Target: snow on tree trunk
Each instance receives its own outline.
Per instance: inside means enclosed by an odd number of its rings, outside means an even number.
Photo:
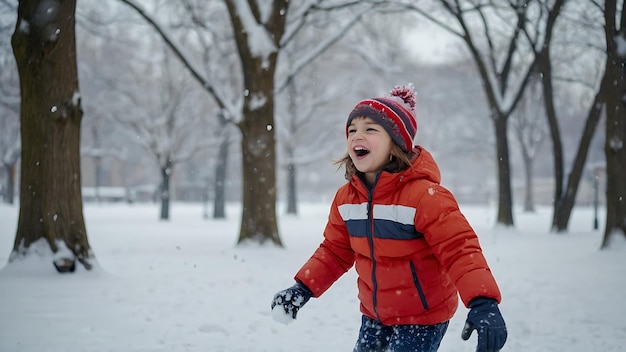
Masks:
[[[244,87],[243,118],[238,125],[242,134],[243,205],[242,218],[238,243],[250,240],[259,244],[270,240],[277,245],[282,246],[278,230],[276,215],[276,146],[274,120],[274,99],[275,77],[279,41],[284,34],[288,0],[276,0],[261,7],[253,1],[246,4],[241,1],[226,1],[232,23],[235,40],[241,61]]]
[[[11,261],[28,255],[30,245],[44,238],[53,252],[71,252],[69,261],[77,259],[88,269],[92,268],[88,260],[92,257],[85,227],[82,208],[80,162],[80,133],[82,114],[78,84],[75,39],[75,0],[24,0],[19,2],[17,23],[12,38],[12,45],[20,78],[21,104],[21,134],[22,146],[20,192],[20,212]]]

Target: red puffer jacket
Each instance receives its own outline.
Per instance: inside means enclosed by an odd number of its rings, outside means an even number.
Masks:
[[[318,297],[323,293],[342,275],[354,265],[358,274],[358,287],[362,313],[387,325],[410,324],[430,325],[447,321],[453,316],[458,304],[457,291],[466,307],[473,298],[480,296],[493,298],[500,302],[500,292],[483,255],[475,232],[460,211],[456,201],[450,192],[440,185],[440,173],[435,161],[425,149],[417,147],[418,156],[413,161],[413,167],[398,173],[382,172],[373,188],[369,190],[357,176],[337,191],[324,233],[324,240],[312,256],[296,274],[295,279],[303,283]]]

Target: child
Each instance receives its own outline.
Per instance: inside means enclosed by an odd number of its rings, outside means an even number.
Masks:
[[[348,182],[338,190],[332,204],[322,243],[295,276],[296,285],[275,294],[271,305],[275,317],[276,307],[295,320],[298,310],[312,297],[319,297],[341,276],[354,265],[358,276],[358,295],[362,317],[362,323],[354,352],[373,351],[437,351],[458,303],[457,292],[464,304],[470,309],[462,336],[465,341],[477,329],[478,339],[477,352],[500,351],[507,338],[506,326],[498,307],[502,296],[483,255],[477,236],[461,212],[452,194],[440,185],[440,172],[431,154],[422,147],[413,145],[417,124],[414,111],[415,103],[413,87],[394,87],[389,97],[367,99],[359,102],[347,118],[347,153],[338,163],[344,166]]]

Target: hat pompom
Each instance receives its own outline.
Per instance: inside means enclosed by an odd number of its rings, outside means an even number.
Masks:
[[[397,86],[393,88],[390,92],[390,97],[397,97],[401,99],[403,103],[409,107],[410,111],[415,112],[415,104],[416,106],[415,93],[414,88],[412,84],[409,84],[405,86]]]

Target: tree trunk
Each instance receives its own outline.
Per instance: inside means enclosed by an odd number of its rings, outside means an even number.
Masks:
[[[102,159],[100,156],[96,156],[95,158],[94,156],[94,164],[95,168],[94,173],[95,182],[94,187],[95,196],[95,200],[97,204],[101,203],[100,189],[101,185],[101,167]]]
[[[525,151],[523,151],[523,156],[525,176],[525,187],[524,210],[526,212],[535,212],[533,192],[533,158]]]
[[[509,151],[507,133],[507,124],[508,120],[506,117],[500,116],[501,117],[494,118],[495,130],[498,172],[498,188],[499,192],[498,197],[498,206],[497,223],[506,226],[513,226],[514,224],[512,208],[512,195],[510,175],[510,168]]]
[[[553,212],[552,229],[558,233],[566,232],[573,208],[575,204],[576,196],[593,136],[600,118],[602,91],[602,86],[595,97],[588,114],[571,170],[566,183],[564,183],[564,175],[563,152],[558,121],[554,104],[554,95],[552,83],[552,74],[550,54],[547,48],[538,55],[537,61],[538,69],[541,72],[545,106],[551,138],[553,144],[554,174],[555,182]]]
[[[6,182],[6,191],[4,195],[4,202],[11,205],[14,204],[15,190],[16,163],[10,164],[5,163],[4,165],[7,177]]]
[[[614,0],[606,0],[605,5],[605,30],[607,46],[607,60],[606,77],[612,77],[605,93],[606,111],[606,136],[605,143],[607,186],[606,226],[603,241],[601,247],[605,248],[609,246],[611,237],[620,234],[626,237],[626,148],[624,144],[626,137],[626,109],[624,105],[626,101],[626,66],[625,54],[618,44],[623,42],[626,37],[626,14],[622,8],[621,15],[621,21],[618,26],[615,22],[615,15],[617,11],[617,5]]]
[[[172,161],[168,158],[164,166],[162,166],[161,171],[162,181],[160,189],[161,210],[160,217],[161,220],[169,220],[170,200],[170,184],[173,165]]]
[[[587,157],[594,133],[599,122],[600,117],[603,104],[601,103],[603,88],[601,87],[590,108],[578,147],[577,153],[574,158],[571,171],[568,177],[564,192],[561,192],[561,197],[555,201],[552,230],[558,233],[566,232],[568,227],[569,220],[575,203],[578,187],[582,178]]]
[[[20,78],[21,104],[21,134],[22,146],[20,192],[20,214],[11,260],[28,254],[30,245],[41,239],[45,239],[55,254],[63,244],[70,250],[78,260],[90,269],[89,259],[92,255],[86,232],[82,208],[80,162],[80,132],[82,112],[78,87],[75,40],[75,0],[20,0],[18,8],[18,20],[11,40]]]
[[[248,85],[250,92],[244,103],[244,111],[245,119],[241,123],[242,138],[243,204],[242,219],[238,243],[248,240],[261,243],[270,240],[282,247],[278,232],[275,205],[276,205],[275,152],[273,89],[274,85],[273,78],[273,65],[271,70],[257,73],[253,82]],[[251,109],[249,95],[266,98],[266,103],[255,110]],[[259,65],[259,71],[263,71]]]
[[[100,154],[101,152],[101,145],[97,127],[96,125],[92,125],[91,132],[93,140],[93,148],[95,149],[94,164],[94,184],[95,200],[97,204],[101,203],[100,189],[101,183],[101,178],[102,158]]]
[[[297,213],[297,196],[296,179],[297,181],[296,172],[296,166],[293,162],[289,162],[287,166],[287,206],[286,213],[296,215]],[[293,157],[292,154],[289,158]]]
[[[549,46],[545,46],[543,50],[537,54],[536,61],[537,68],[541,75],[543,91],[544,103],[552,144],[554,176],[553,209],[553,228],[558,229],[556,225],[560,220],[562,215],[559,209],[560,205],[563,201],[563,189],[564,175],[563,150],[560,129],[554,103],[554,92],[552,82],[552,67]]]
[[[287,187],[286,191],[287,201],[287,206],[286,213],[296,215],[297,213],[297,179],[296,175],[297,171],[294,161],[294,141],[297,135],[297,124],[300,116],[300,110],[298,106],[297,99],[299,93],[294,80],[290,80],[287,86],[288,90],[288,109],[289,119],[287,124],[288,126],[290,136],[287,140],[285,151],[286,157],[288,161],[286,166],[287,172]]]
[[[217,161],[215,169],[214,192],[215,193],[213,219],[223,219],[226,217],[225,210],[225,193],[226,173],[228,161],[230,144],[230,131],[227,126],[223,126],[224,135],[221,138],[217,157]]]
[[[558,233],[566,232],[573,208],[575,204],[576,196],[593,136],[599,120],[602,107],[601,96],[602,98],[601,88],[590,107],[577,152],[573,161],[571,171],[565,184],[565,175],[563,158],[564,156],[560,130],[554,102],[553,75],[551,60],[550,45],[545,45],[536,57],[537,70],[541,72],[544,102],[545,109],[551,136],[554,162],[554,178],[555,182],[553,206],[552,230]]]

